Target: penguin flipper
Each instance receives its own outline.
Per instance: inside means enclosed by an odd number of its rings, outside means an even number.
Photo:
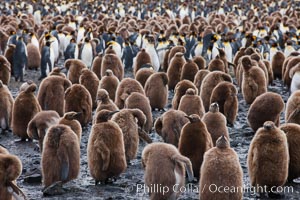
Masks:
[[[155,122],[154,127],[156,131],[160,136],[162,132],[162,128],[163,126],[161,117],[159,117]]]
[[[143,140],[149,144],[150,143],[152,143],[152,140],[145,131],[140,128],[138,128],[138,130],[139,138]]]
[[[67,152],[63,151],[65,152],[61,152],[59,155],[59,158],[61,163],[61,167],[60,176],[62,182],[63,180],[63,182],[67,180],[69,175],[69,159],[67,155]]]
[[[249,84],[249,86],[251,89],[253,96],[257,96],[258,89],[258,85],[253,81],[252,80]]]
[[[100,155],[102,160],[103,165],[102,167],[102,171],[106,171],[108,169],[110,162],[110,151],[106,144],[101,140],[99,142],[99,140],[96,142],[97,146],[97,151]]]
[[[179,154],[173,155],[171,159],[176,163],[176,167],[179,163],[183,163],[185,165],[185,169],[186,169],[188,175],[188,179],[189,181],[193,181],[194,177],[193,173],[192,164],[189,158],[186,157]]]

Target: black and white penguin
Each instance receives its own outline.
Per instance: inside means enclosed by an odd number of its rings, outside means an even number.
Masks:
[[[147,42],[146,47],[145,49],[148,54],[149,54],[153,68],[156,72],[158,71],[160,67],[160,63],[158,55],[156,50],[154,46],[155,46],[155,41],[153,36],[148,36],[148,44]]]
[[[41,77],[40,75],[39,80],[41,80],[46,77],[47,77],[47,69],[49,69],[49,72],[52,71],[52,64],[50,56],[50,50],[51,42],[49,41],[47,41],[45,45],[43,47],[41,55]]]
[[[90,39],[86,37],[84,40],[84,43],[81,48],[80,58],[85,65],[89,68],[91,68],[93,59],[93,47],[90,41]]]
[[[27,64],[27,49],[25,44],[23,41],[23,40],[22,36],[21,36],[17,38],[16,47],[13,56],[13,69],[16,82],[17,81],[18,81],[20,77],[20,81],[23,82],[24,82],[23,75],[23,71]]]
[[[67,46],[66,50],[64,52],[64,57],[65,61],[68,59],[75,59],[75,55],[78,55],[79,52],[77,51],[79,51],[78,46],[76,43],[75,39],[73,37],[70,41],[70,42]]]

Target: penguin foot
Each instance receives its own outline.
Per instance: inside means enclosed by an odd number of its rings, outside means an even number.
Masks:
[[[227,126],[229,127],[233,127],[234,125],[231,123],[227,122]]]
[[[111,184],[117,180],[117,178],[116,177],[112,177],[107,179],[104,181],[104,184]]]
[[[36,144],[34,148],[34,151],[41,152],[41,150],[39,146],[39,145]]]
[[[1,129],[1,134],[3,134],[3,135],[8,133],[9,131],[9,129]]]
[[[44,196],[47,196],[60,195],[64,193],[65,193],[65,191],[63,187],[62,188],[63,183],[60,181],[58,181],[47,187],[42,190]]]
[[[16,143],[21,143],[26,142],[26,139],[24,138],[22,138],[18,140],[13,141]]]
[[[131,164],[130,160],[128,160],[126,161],[128,166],[132,165]]]

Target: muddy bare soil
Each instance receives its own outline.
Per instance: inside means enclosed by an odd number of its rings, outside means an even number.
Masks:
[[[51,200],[64,199],[100,199],[149,199],[148,194],[144,192],[143,184],[144,184],[143,178],[144,172],[141,163],[141,153],[146,144],[142,140],[140,143],[137,159],[133,160],[127,169],[125,173],[121,174],[118,180],[111,184],[94,186],[94,181],[89,174],[87,162],[87,143],[91,128],[91,124],[83,129],[81,144],[81,162],[80,173],[77,179],[64,185],[64,193],[56,196],[44,197],[42,191],[43,187],[41,183],[28,183],[27,178],[34,178],[39,179],[40,173],[40,166],[41,156],[39,151],[35,149],[37,142],[30,142],[16,143],[17,138],[10,132],[0,136],[0,143],[6,147],[13,154],[17,155],[21,159],[23,166],[23,171],[17,182],[29,199],[47,199]],[[246,188],[249,187],[249,178],[246,164],[248,149],[254,133],[247,124],[246,119],[249,107],[243,99],[241,94],[239,94],[239,111],[237,120],[233,128],[229,127],[230,137],[230,144],[237,151],[244,173],[244,184]],[[198,183],[188,185],[182,190],[186,190],[180,197],[180,199],[199,199]],[[276,199],[300,199],[300,187],[297,183],[287,185],[293,187],[293,192],[287,192],[282,196]],[[269,86],[269,90],[281,94],[286,103],[289,94],[282,86],[282,82],[276,79],[273,86]],[[39,76],[39,72],[33,71],[28,71],[25,79],[30,79],[39,84],[37,80]],[[12,92],[14,97],[16,97],[20,83],[17,83],[12,79],[9,87]],[[158,141],[162,141],[161,137],[152,129],[151,136],[154,142]],[[256,196],[249,191],[244,193],[244,199],[256,199]],[[173,92],[169,92],[169,104],[166,108],[167,111],[171,106],[171,100],[173,96]],[[154,120],[162,114],[162,111],[153,111]],[[132,72],[129,71],[125,73],[125,77],[132,77]],[[283,116],[283,112],[281,118],[281,123],[284,123]],[[264,197],[262,199],[270,199],[272,198]]]

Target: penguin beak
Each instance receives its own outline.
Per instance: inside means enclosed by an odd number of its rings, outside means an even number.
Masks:
[[[82,112],[78,112],[72,116],[74,116],[76,118],[78,117],[81,116]]]
[[[193,119],[189,116],[185,115],[184,117],[185,117],[190,120],[188,121],[190,121]]]
[[[120,111],[118,110],[114,111],[113,111],[108,114],[108,118],[109,117],[113,115],[118,112]]]

